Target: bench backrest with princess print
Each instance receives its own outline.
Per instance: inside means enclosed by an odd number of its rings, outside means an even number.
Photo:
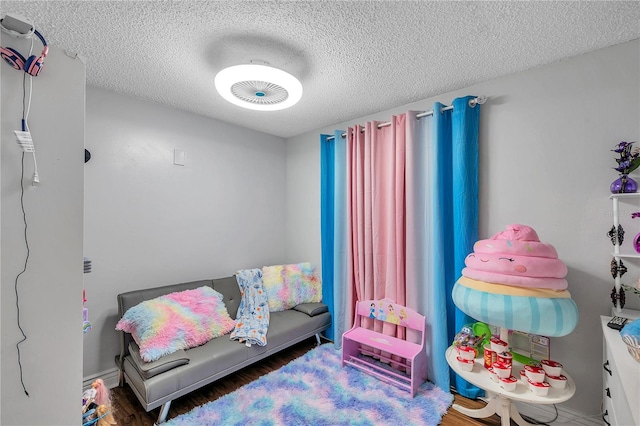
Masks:
[[[356,314],[354,324],[360,326],[361,317],[365,317],[398,325],[424,333],[425,327],[425,317],[413,310],[402,305],[397,304],[390,299],[358,301],[356,307]]]

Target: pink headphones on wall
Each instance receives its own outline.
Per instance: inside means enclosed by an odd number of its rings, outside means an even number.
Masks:
[[[42,68],[44,60],[48,53],[48,45],[44,38],[35,28],[32,32],[39,38],[43,45],[43,49],[41,55],[37,57],[33,55],[26,59],[15,49],[7,47],[7,48],[0,46],[0,56],[10,65],[17,70],[22,70],[32,76],[37,76]]]

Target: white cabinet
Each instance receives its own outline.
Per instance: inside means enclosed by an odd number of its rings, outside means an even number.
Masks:
[[[601,316],[601,324],[603,332],[603,419],[605,425],[618,426],[631,426],[640,425],[640,364],[629,353],[625,344],[620,337],[619,331],[607,327],[607,322],[612,318],[607,316]],[[621,316],[634,317],[640,315],[638,311],[625,310]]]
[[[632,219],[632,212],[640,212],[640,193],[622,193],[620,194],[613,194],[609,197],[612,200],[613,208],[612,214],[613,218],[613,226],[609,232],[609,235],[613,243],[613,246],[611,271],[613,276],[616,267],[618,271],[614,278],[615,295],[621,295],[621,277],[624,272],[620,273],[628,264],[624,264],[623,259],[640,259],[640,253],[634,249],[634,241],[636,236],[640,236],[640,217],[636,219]],[[622,308],[619,297],[615,303],[616,312],[621,312]],[[637,267],[638,261],[634,261],[634,267]],[[622,238],[622,244],[619,242]]]

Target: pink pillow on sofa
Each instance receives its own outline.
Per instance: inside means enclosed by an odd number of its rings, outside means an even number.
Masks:
[[[235,327],[235,321],[229,316],[221,294],[209,287],[205,286],[195,289],[172,293],[143,302],[127,310],[116,326],[116,330],[130,333],[140,349],[140,356],[146,362],[151,362],[176,351],[201,345],[216,337],[229,333]]]

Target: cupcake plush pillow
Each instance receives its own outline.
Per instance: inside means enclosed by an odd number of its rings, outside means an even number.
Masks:
[[[474,245],[474,252],[467,256],[461,278],[455,283],[452,293],[453,301],[463,312],[479,321],[513,330],[548,336],[563,336],[570,333],[575,328],[578,318],[577,306],[570,296],[566,279],[567,267],[558,257],[555,248],[551,245],[540,242],[537,233],[529,226],[517,224],[507,225],[505,230],[486,240],[477,241]]]

